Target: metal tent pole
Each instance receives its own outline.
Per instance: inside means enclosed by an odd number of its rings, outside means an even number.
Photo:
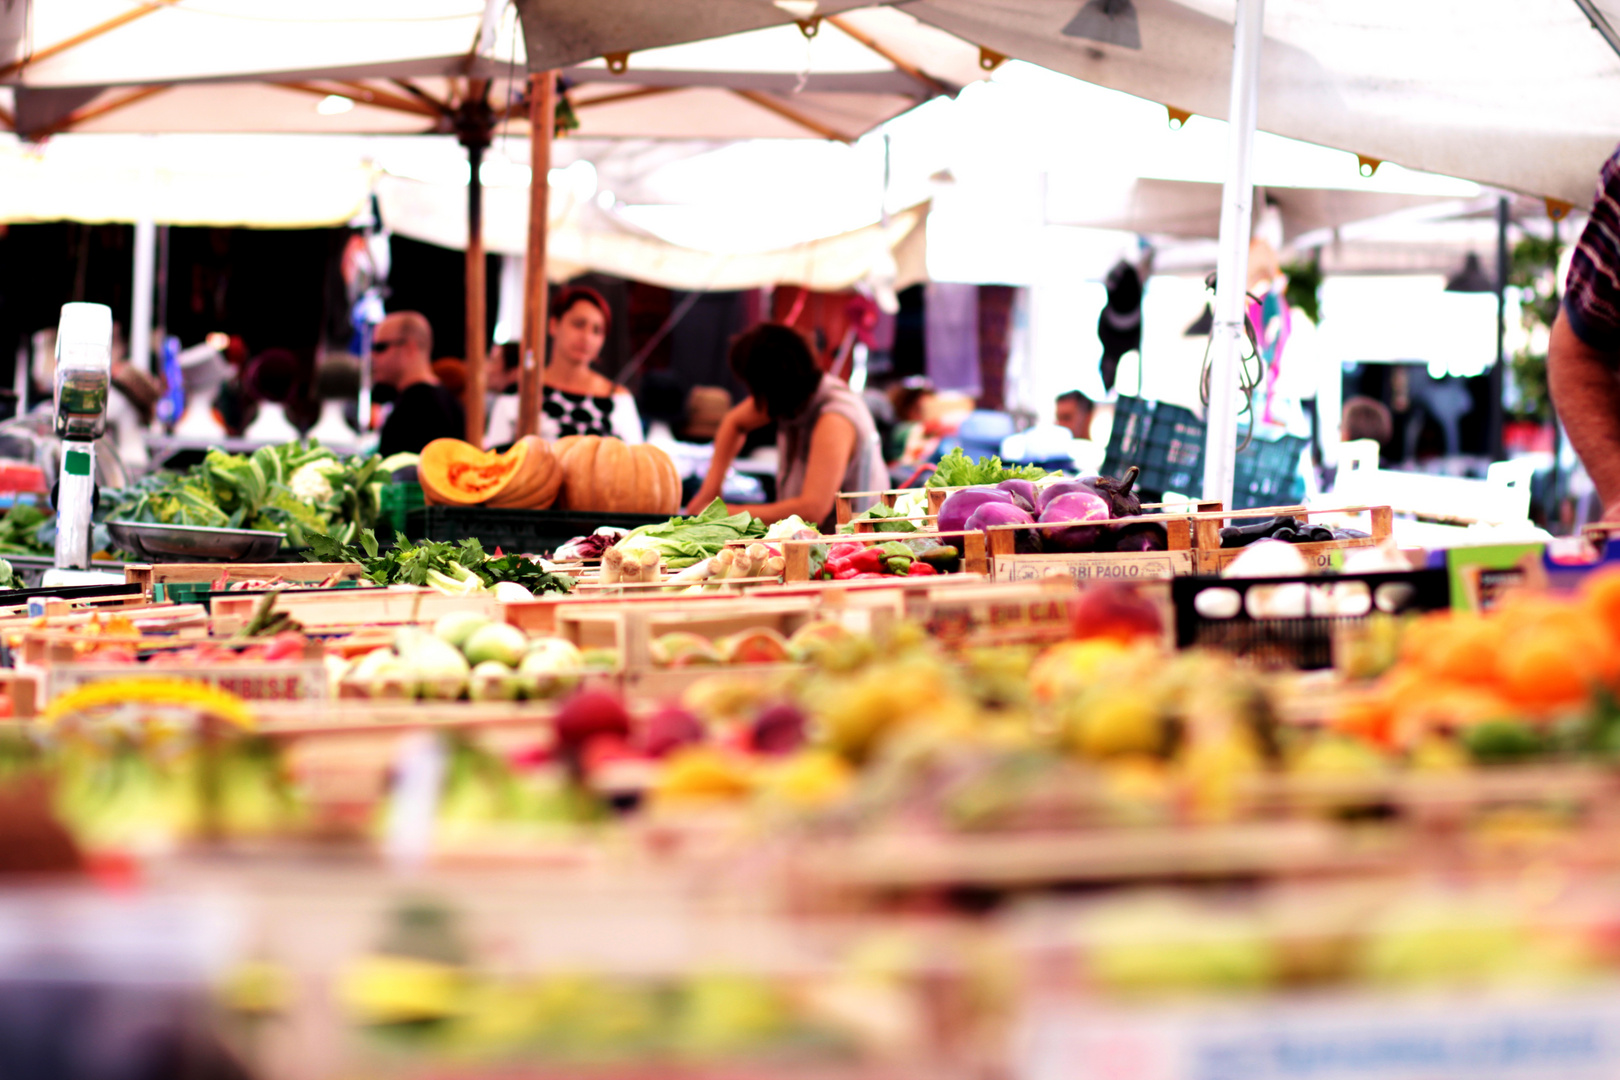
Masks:
[[[1223,191],[1211,349],[1210,393],[1207,420],[1203,498],[1231,506],[1233,492],[1240,363],[1246,335],[1244,330],[1249,247],[1253,205],[1252,154],[1257,121],[1259,76],[1263,31],[1264,0],[1236,0],[1233,69],[1228,117],[1228,159]]]

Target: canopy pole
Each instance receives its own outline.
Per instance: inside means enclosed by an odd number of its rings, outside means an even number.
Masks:
[[[1488,415],[1488,451],[1493,461],[1505,459],[1504,432],[1504,386],[1507,364],[1505,344],[1506,308],[1505,295],[1510,269],[1508,234],[1510,204],[1508,197],[1499,198],[1496,210],[1497,237],[1495,293],[1496,305],[1496,356],[1488,376],[1487,383],[1491,397]]]
[[[556,71],[531,73],[528,86],[531,157],[531,180],[527,242],[524,264],[524,317],[520,350],[518,436],[538,434],[541,391],[546,349],[548,282],[546,272],[549,214],[549,175],[554,131]]]
[[[1252,153],[1257,120],[1264,0],[1236,0],[1233,67],[1228,115],[1228,158],[1223,190],[1211,348],[1211,362],[1203,498],[1232,506],[1238,411],[1239,373],[1245,336],[1248,259],[1253,206]]]
[[[486,327],[486,283],[482,220],[482,198],[481,167],[485,150],[490,144],[493,127],[493,114],[486,100],[487,87],[474,80],[467,99],[456,114],[459,139],[467,149],[469,164],[468,207],[468,231],[465,268],[465,338],[464,356],[466,375],[464,402],[466,441],[481,448],[484,443],[487,334]]]

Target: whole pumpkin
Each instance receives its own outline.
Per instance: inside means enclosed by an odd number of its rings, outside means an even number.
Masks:
[[[485,505],[502,508],[543,509],[553,505],[564,476],[552,449],[537,436],[526,436],[504,453],[487,452],[460,439],[446,438],[430,441],[419,454],[418,477],[429,505]]]
[[[681,488],[679,473],[669,455],[649,444],[628,445],[614,436],[565,436],[551,446],[561,466],[564,481],[556,503],[559,509],[624,513],[675,514],[679,508]]]

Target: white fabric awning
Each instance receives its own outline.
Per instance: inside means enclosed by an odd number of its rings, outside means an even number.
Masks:
[[[1574,0],[1266,0],[1259,98],[1259,129],[1407,166],[1583,206],[1590,205],[1599,167],[1620,141],[1620,58]],[[1086,80],[1203,116],[1226,119],[1232,74],[1233,0],[1132,0],[1141,47],[1134,49],[1064,34],[1082,4],[1041,0],[913,0],[901,10],[972,42]],[[1594,0],[1611,25],[1620,27],[1620,1]]]

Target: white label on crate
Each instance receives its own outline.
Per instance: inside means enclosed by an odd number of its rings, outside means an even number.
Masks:
[[[51,700],[81,685],[109,679],[143,676],[161,676],[201,681],[228,691],[246,700],[257,701],[323,700],[329,697],[329,675],[320,662],[277,662],[254,664],[223,664],[210,667],[184,667],[160,665],[116,665],[103,663],[55,664],[47,668],[46,699]]]
[[[1153,553],[1106,555],[1019,555],[995,558],[995,579],[1006,581],[1035,581],[1054,574],[1068,574],[1078,581],[1131,581],[1164,579],[1191,572],[1191,552],[1160,552]]]
[[[1620,987],[1606,993],[1530,996],[1521,999],[1388,996],[1379,1000],[1349,996],[1326,999],[1257,999],[1246,1006],[1175,1007],[1134,1011],[1055,1004],[1034,1009],[1026,1019],[1015,1074],[1019,1080],[1481,1080],[1596,1080],[1620,1075]]]

